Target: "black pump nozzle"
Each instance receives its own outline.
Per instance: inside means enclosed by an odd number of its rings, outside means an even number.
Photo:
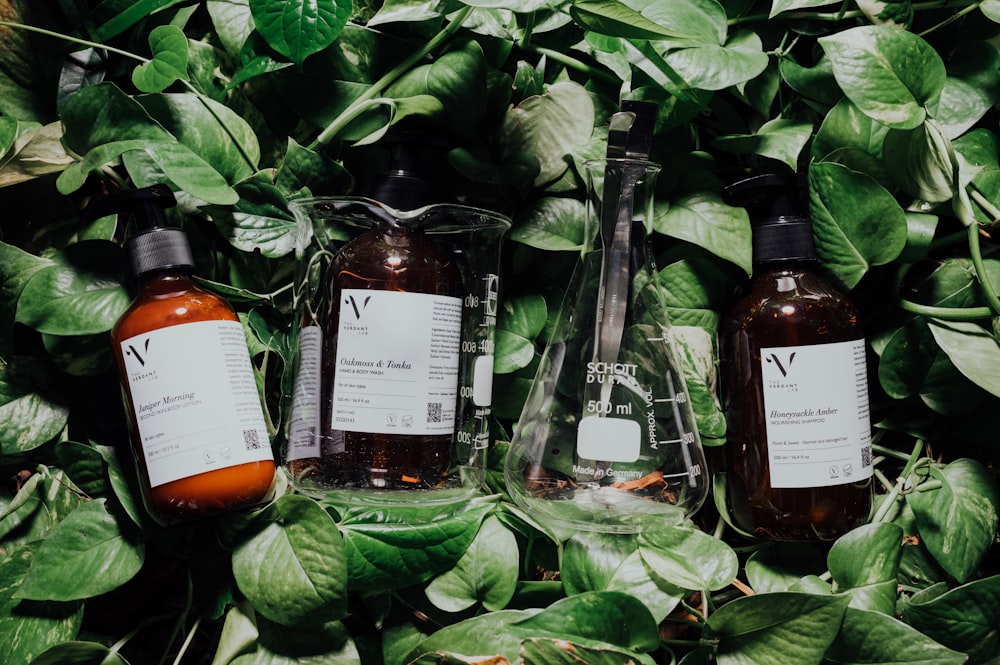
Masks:
[[[724,196],[734,205],[738,205],[747,209],[753,229],[753,257],[755,263],[798,260],[811,260],[816,258],[812,223],[809,216],[808,183],[804,173],[788,174],[766,173],[741,180],[724,188]]]
[[[134,278],[154,271],[172,268],[192,268],[195,264],[187,237],[183,230],[167,225],[163,210],[177,205],[174,194],[167,186],[160,184],[149,187],[131,190],[123,190],[94,201],[83,210],[83,219],[89,220],[117,213],[133,214],[136,224],[136,232],[125,243],[131,273]]]

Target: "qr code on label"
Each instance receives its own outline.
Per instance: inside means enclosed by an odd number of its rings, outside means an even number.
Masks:
[[[442,402],[429,402],[427,405],[427,422],[432,423],[438,423],[442,422]]]
[[[870,467],[872,464],[872,448],[870,445],[866,445],[861,448],[861,461],[862,467]]]
[[[261,445],[258,432],[256,429],[245,429],[243,433],[244,442],[247,450],[253,450],[260,449]]]

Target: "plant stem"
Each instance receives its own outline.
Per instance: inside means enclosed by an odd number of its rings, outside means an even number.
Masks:
[[[92,48],[102,49],[128,58],[136,60],[141,63],[148,63],[150,60],[127,51],[119,49],[99,43],[59,33],[27,24],[3,21],[0,21],[0,26],[9,27],[15,29],[19,29],[40,34],[65,41]]]
[[[891,508],[899,497],[901,493],[920,457],[924,444],[923,440],[917,440],[904,468],[876,514],[871,519],[871,523],[879,523],[885,520]]]
[[[807,20],[837,22],[846,19],[860,18],[866,15],[860,10],[843,11],[842,9],[832,13],[801,11],[782,12],[778,17],[782,19]],[[911,4],[914,12],[939,9],[957,5],[964,7],[957,13],[963,15],[975,9],[981,4],[981,0],[965,0],[964,4],[953,0],[932,0],[928,2]],[[727,20],[727,24],[732,26],[746,23],[767,21],[773,18],[768,14],[761,13],[735,17]],[[943,22],[930,30],[938,29],[947,23]],[[956,18],[949,18],[948,23]]]
[[[894,288],[894,292],[897,304],[901,309],[907,312],[924,316],[949,321],[975,321],[990,318],[1000,311],[995,312],[991,307],[966,307],[956,308],[925,305],[905,299],[900,294],[903,278],[910,265],[904,264],[897,270]],[[969,228],[978,231],[978,226],[970,226]],[[981,273],[977,267],[977,274],[986,274],[984,269]],[[982,266],[981,255],[979,262]],[[972,244],[970,240],[970,249]]]
[[[464,6],[449,24],[419,49],[384,75],[355,100],[317,136],[307,148],[314,150],[329,143],[339,132],[390,85],[410,70],[415,65],[458,31],[472,10],[473,6]]]
[[[179,665],[201,623],[201,617],[198,617],[189,631],[184,641],[173,662],[173,665]]]
[[[990,308],[994,314],[1000,314],[1000,300],[993,285],[990,281],[985,266],[983,262],[980,241],[980,228],[978,224],[970,224],[968,227],[968,239],[970,252],[972,260],[979,282]]]
[[[530,50],[536,53],[567,67],[586,74],[592,78],[597,78],[610,83],[620,84],[620,79],[605,70],[591,66],[575,58],[571,57],[564,53],[538,46],[532,46]]]

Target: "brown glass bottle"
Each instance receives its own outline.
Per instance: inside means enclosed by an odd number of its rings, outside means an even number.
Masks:
[[[337,365],[346,361],[338,355],[340,322],[343,316],[357,316],[365,302],[346,298],[345,290],[383,291],[444,296],[457,299],[460,295],[461,275],[453,259],[427,239],[422,230],[381,223],[348,243],[339,251],[330,268],[325,300],[327,311],[323,333],[322,370],[322,394],[334,398],[324,400],[320,408],[320,473],[323,484],[337,488],[418,489],[432,488],[441,482],[450,465],[454,431],[444,434],[416,434],[361,431],[337,427],[334,411],[338,390],[334,382]],[[412,333],[404,324],[391,333],[399,341]],[[455,412],[453,404],[443,406],[445,414]],[[456,336],[454,354],[459,350]]]
[[[166,226],[161,208],[174,205],[173,193],[163,185],[117,193],[93,205],[92,215],[133,210],[137,229],[125,246],[138,294],[111,331],[111,343],[119,374],[143,500],[152,518],[164,525],[174,524],[262,502],[270,491],[276,469],[243,329],[236,313],[224,299],[195,285],[190,276],[195,263],[184,231]]]
[[[857,309],[847,296],[816,275],[811,222],[797,211],[794,200],[779,200],[777,205],[750,211],[754,227],[754,275],[748,291],[724,316],[720,329],[720,350],[724,405],[728,424],[725,450],[728,502],[735,525],[747,532],[774,540],[831,540],[868,521],[872,502],[870,432],[862,330]],[[835,353],[841,370],[853,375],[849,381],[823,386],[824,376],[805,376],[803,358],[815,358],[825,353]],[[783,405],[780,397],[801,391],[819,397],[808,407]],[[848,420],[836,420],[833,428],[823,425],[824,413],[831,410],[854,411]],[[819,464],[799,459],[827,459],[819,470],[830,475],[826,483],[816,480]],[[783,181],[756,179],[753,186],[781,186]],[[851,462],[843,462],[838,448],[845,447]],[[807,431],[791,423],[813,423]],[[779,471],[773,465],[780,464],[781,483],[774,481]]]
[[[202,322],[230,321],[239,324],[238,317],[226,301],[194,284],[185,270],[165,270],[146,277],[136,299],[112,330],[112,345],[122,381],[122,391],[128,416],[132,443],[144,499],[148,512],[161,524],[176,524],[231,509],[253,505],[261,502],[270,490],[275,470],[266,433],[254,421],[255,440],[267,458],[208,471],[193,467],[190,474],[162,484],[153,485],[137,422],[137,407],[133,399],[128,379],[131,372],[125,357],[126,342],[131,339],[147,339],[149,334],[167,327]],[[184,349],[164,349],[169,352],[184,354]],[[237,439],[234,444],[245,445],[245,439]],[[160,354],[160,349],[151,348],[150,352]],[[191,378],[197,384],[198,376]]]

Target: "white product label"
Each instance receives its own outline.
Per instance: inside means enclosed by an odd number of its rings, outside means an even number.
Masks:
[[[609,417],[587,416],[580,420],[577,432],[577,453],[580,458],[604,462],[612,462],[633,463],[639,459],[642,433],[639,423],[633,420]]]
[[[322,332],[320,326],[308,326],[300,330],[298,348],[298,368],[293,389],[292,404],[292,418],[289,428],[289,440],[286,453],[287,460],[320,457],[319,432],[320,415],[319,409],[321,370]]]
[[[804,488],[830,486],[862,481],[872,476],[870,420],[864,340],[837,343],[768,348],[761,348],[762,375],[771,486],[775,488]]]
[[[459,364],[462,306],[461,298],[408,292],[344,289],[341,293],[340,312],[333,394],[332,428],[345,431],[413,435],[451,435],[455,426]]]
[[[194,475],[250,462],[273,460],[262,409],[258,395],[242,325],[236,321],[202,321],[167,327],[132,337],[121,343],[138,432],[152,487]]]

